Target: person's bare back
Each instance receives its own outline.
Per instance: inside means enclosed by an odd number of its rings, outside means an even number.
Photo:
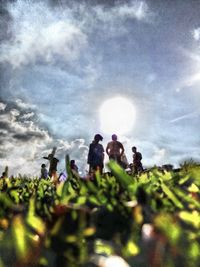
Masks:
[[[108,155],[110,160],[111,159],[112,159],[118,162],[119,163],[121,163],[121,158],[124,152],[124,148],[121,142],[117,141],[117,135],[113,134],[115,135],[112,135],[112,141],[108,143],[106,148],[106,152]]]

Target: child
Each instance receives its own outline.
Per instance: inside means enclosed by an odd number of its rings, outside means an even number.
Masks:
[[[41,178],[46,179],[48,178],[48,172],[46,168],[46,166],[47,165],[43,164],[41,166],[41,177],[39,178],[43,179]]]

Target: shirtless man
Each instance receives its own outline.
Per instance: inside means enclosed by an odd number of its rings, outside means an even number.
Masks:
[[[121,158],[124,153],[124,148],[121,142],[117,141],[117,136],[118,135],[114,134],[112,136],[112,141],[108,143],[106,148],[106,152],[108,155],[110,160],[114,160],[119,164],[121,164]]]

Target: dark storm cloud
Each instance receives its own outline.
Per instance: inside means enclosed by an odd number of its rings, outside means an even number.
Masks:
[[[15,134],[14,133],[13,138],[23,142],[26,142],[31,140],[35,141],[33,140],[39,138],[42,140],[45,139],[46,135],[45,137],[45,134],[31,131],[29,132],[28,130],[26,133],[22,134]]]
[[[15,143],[15,139],[21,141],[21,142],[25,142],[38,139],[39,140],[44,140],[49,137],[46,131],[41,129],[36,125],[37,117],[34,112],[30,112],[31,108],[32,107],[24,103],[20,100],[19,99],[14,102],[9,102],[5,103],[1,101],[0,104],[0,131],[1,135],[5,137],[4,141],[7,142],[8,140]]]
[[[9,131],[11,129],[10,124],[7,120],[7,122],[5,121],[6,122],[0,121],[0,130],[4,130]]]

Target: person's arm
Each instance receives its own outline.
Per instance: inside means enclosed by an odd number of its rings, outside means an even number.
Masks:
[[[124,149],[123,145],[121,143],[121,149],[120,156],[122,156],[123,155],[125,150]]]

